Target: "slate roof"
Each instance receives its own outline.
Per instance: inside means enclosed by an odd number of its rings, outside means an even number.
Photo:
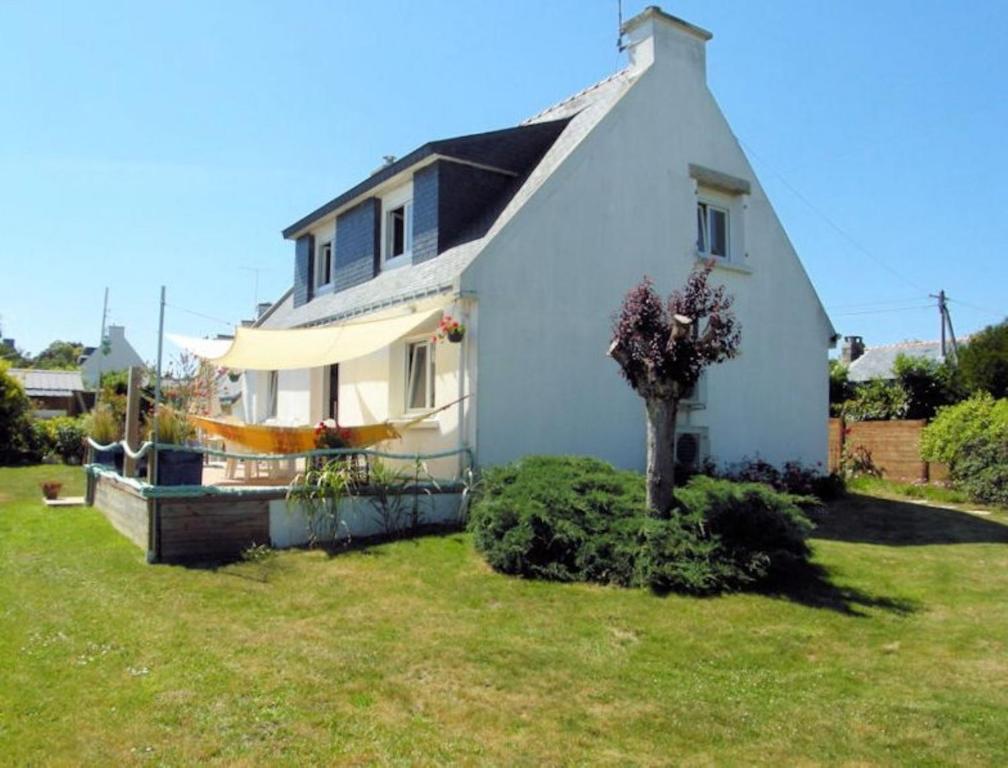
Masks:
[[[366,192],[430,156],[436,155],[479,164],[514,173],[522,173],[541,150],[544,141],[551,141],[562,131],[566,118],[558,118],[551,121],[540,121],[535,124],[522,125],[501,130],[437,140],[423,145],[401,158],[383,167],[358,184],[283,230],[283,238],[290,238],[319,219],[340,208]]]
[[[13,377],[20,381],[29,397],[70,397],[77,391],[85,391],[80,370],[12,369],[8,371]]]
[[[901,354],[912,357],[922,357],[941,363],[944,359],[941,353],[941,343],[937,340],[931,341],[907,341],[895,344],[867,348],[864,353],[848,366],[848,380],[855,382],[864,382],[875,378],[894,379],[893,369],[897,356]],[[968,336],[958,340],[960,344],[965,343]],[[952,341],[947,342],[949,349]]]
[[[292,288],[257,321],[256,325],[266,328],[287,328],[323,324],[426,296],[458,290],[461,275],[483,249],[514,216],[636,81],[638,74],[624,69],[526,120],[521,126],[554,125],[558,121],[565,121],[561,132],[482,236],[448,249],[433,259],[383,272],[366,282],[334,294],[325,294],[294,308]],[[514,136],[514,128],[504,131],[461,138],[474,139],[498,134]]]

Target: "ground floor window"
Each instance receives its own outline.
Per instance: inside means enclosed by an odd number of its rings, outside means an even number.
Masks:
[[[434,346],[428,341],[419,341],[406,344],[406,399],[405,406],[407,410],[419,410],[432,408],[434,404],[434,385],[435,381],[434,352]]]

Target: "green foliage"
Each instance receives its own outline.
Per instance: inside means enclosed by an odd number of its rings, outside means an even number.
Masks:
[[[0,361],[0,465],[19,464],[39,459],[39,451],[31,417],[32,405],[21,384],[8,373],[9,365],[6,361]]]
[[[948,465],[952,482],[976,502],[1008,505],[1008,398],[996,400],[988,393],[982,392],[961,403],[940,410],[934,421],[925,428],[921,441],[921,456],[926,460],[943,462]]]
[[[968,343],[958,351],[958,364],[965,384],[969,390],[975,392],[984,391],[996,398],[1008,398],[1008,319],[999,324],[988,327],[971,337]]]
[[[342,499],[351,496],[354,486],[353,475],[343,457],[338,457],[319,465],[311,465],[302,473],[295,477],[288,489],[286,496],[289,510],[292,504],[297,504],[305,515],[308,526],[308,546],[313,546],[323,539],[333,537],[338,533],[340,527],[339,504]]]
[[[905,418],[909,408],[906,392],[897,382],[874,379],[857,386],[853,397],[846,401],[841,408],[842,415],[849,421],[860,421],[901,419]]]
[[[124,424],[119,418],[113,406],[107,402],[102,402],[94,408],[92,412],[85,417],[84,428],[88,436],[101,445],[106,445],[117,442],[122,439],[124,432]]]
[[[35,423],[35,430],[39,437],[39,445],[44,456],[53,453],[59,456],[64,463],[75,465],[82,463],[85,453],[85,442],[87,417],[71,417],[63,416],[42,421],[38,419]]]
[[[1008,399],[996,400],[987,393],[980,393],[958,404],[941,409],[934,420],[923,430],[921,441],[921,455],[924,460],[941,462],[951,465],[965,453],[966,446],[989,435],[995,438],[1008,439]]]
[[[957,487],[969,496],[973,501],[1004,506],[1008,506],[1008,436],[986,432],[965,445],[965,450],[950,466],[951,475]]]
[[[748,586],[809,555],[804,539],[811,527],[798,505],[800,498],[778,493],[764,485],[697,476],[677,491],[675,508],[664,518],[651,517],[645,505],[644,479],[636,473],[618,470],[598,460],[584,457],[532,456],[510,465],[487,470],[468,522],[476,545],[494,569],[511,574],[556,581],[591,581],[695,593],[711,593]]]
[[[932,359],[901,354],[896,357],[893,367],[897,382],[905,394],[907,407],[905,418],[914,419],[931,419],[939,408],[960,401],[965,394],[956,368],[948,362],[940,363]]]
[[[37,355],[32,361],[32,367],[43,369],[75,369],[79,366],[77,362],[85,347],[79,342],[71,342],[58,340],[52,342],[48,347]]]
[[[841,361],[837,359],[829,359],[829,410],[830,416],[840,416],[842,406],[853,394],[854,388],[848,377],[848,367]]]
[[[156,422],[158,433],[158,440],[159,444],[183,445],[195,435],[195,428],[185,412],[167,405],[161,405],[156,412],[148,421],[149,432],[148,439],[153,439],[154,427]]]

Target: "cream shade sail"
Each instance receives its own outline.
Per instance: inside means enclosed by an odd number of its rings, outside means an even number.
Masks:
[[[434,309],[369,319],[355,319],[331,326],[288,329],[237,328],[233,343],[222,355],[206,358],[213,364],[235,369],[268,370],[301,369],[334,364],[360,357],[379,350],[415,330],[442,312],[441,306]]]

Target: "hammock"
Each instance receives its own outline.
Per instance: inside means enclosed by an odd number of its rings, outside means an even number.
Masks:
[[[274,454],[287,454],[307,452],[316,448],[314,426],[285,427],[224,421],[190,414],[189,419],[199,428],[245,448],[249,451]],[[364,448],[389,439],[402,438],[400,431],[389,422],[341,428],[346,434],[349,447]],[[404,430],[470,397],[466,396],[423,414],[401,425]]]
[[[190,419],[196,426],[229,442],[237,444],[253,452],[276,454],[286,454],[306,452],[316,448],[314,426],[289,427],[238,423],[191,415]],[[366,447],[382,441],[401,437],[400,433],[389,423],[342,428],[348,435],[349,447]]]

